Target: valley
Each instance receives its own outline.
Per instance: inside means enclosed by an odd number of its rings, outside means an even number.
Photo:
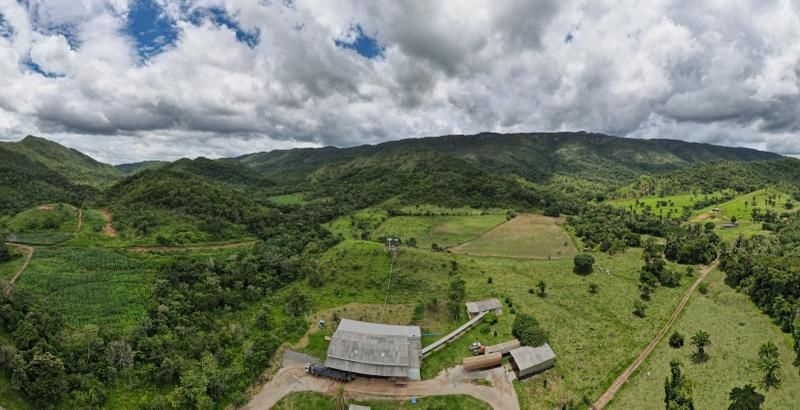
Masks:
[[[333,406],[331,396],[378,408],[410,408],[410,397],[417,397],[421,408],[491,408],[487,400],[514,400],[523,409],[578,408],[661,408],[670,360],[681,359],[698,408],[727,407],[729,390],[748,383],[758,387],[769,408],[781,408],[797,400],[800,327],[797,321],[797,268],[800,264],[799,161],[762,152],[656,140],[629,140],[590,133],[454,136],[400,141],[373,146],[275,151],[236,158],[183,160],[112,167],[43,139],[0,144],[0,154],[16,160],[14,169],[0,168],[0,192],[15,192],[0,201],[0,232],[4,238],[0,266],[5,291],[0,301],[0,402],[4,408],[264,408],[264,395],[280,409]],[[498,299],[503,314],[488,315],[465,333],[420,361],[419,378],[396,387],[393,381],[359,376],[344,385],[306,374],[301,362],[284,363],[294,350],[325,363],[341,320],[419,327],[421,348],[429,345],[468,321],[465,302]],[[533,317],[536,336],[556,353],[555,366],[519,381],[517,362],[506,356],[493,369],[470,373],[461,366],[474,341],[489,346],[527,335],[520,322]],[[761,371],[756,362],[759,345],[768,341],[778,346],[781,384],[760,388]],[[710,334],[708,359],[694,363],[689,339],[700,330]],[[676,350],[666,343],[675,330],[686,335],[686,346]],[[284,383],[286,396],[270,396],[270,383]],[[444,379],[454,387],[438,391],[429,387]],[[505,160],[512,151],[519,161]]]

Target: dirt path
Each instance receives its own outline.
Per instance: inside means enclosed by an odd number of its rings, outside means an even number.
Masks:
[[[656,335],[628,368],[614,380],[612,384],[600,397],[593,405],[592,408],[599,410],[604,408],[610,402],[639,366],[644,362],[660,341],[665,336],[684,308],[695,290],[706,277],[718,264],[718,260],[700,270],[700,274],[697,279],[685,293],[681,300],[665,325]]]
[[[115,228],[112,226],[113,218],[112,214],[106,209],[101,210],[105,223],[105,227],[104,225],[103,231],[107,236],[112,237],[116,237],[118,234]]]
[[[390,380],[360,378],[345,385],[345,392],[350,399],[374,399],[397,400],[419,397],[446,395],[467,395],[488,403],[493,409],[512,410],[519,409],[519,403],[513,384],[514,375],[503,368],[498,368],[479,374],[492,382],[492,386],[475,385],[469,381],[476,375],[467,375],[458,366],[442,372],[435,379],[409,382],[406,386],[399,386]],[[286,364],[271,381],[264,385],[258,394],[246,405],[241,409],[252,410],[268,410],[289,393],[311,391],[331,395],[335,393],[338,383],[329,379],[307,375],[300,363]]]
[[[252,245],[257,241],[245,241],[241,242],[229,243],[224,244],[202,245],[172,246],[136,246],[127,248],[127,250],[140,253],[151,252],[178,252],[183,251],[206,250],[212,250],[229,249],[243,247]]]
[[[83,221],[82,209],[80,208],[78,208],[78,221],[77,226],[74,233],[77,234],[79,233],[82,227]]]
[[[26,254],[26,258],[23,264],[17,271],[11,279],[5,286],[3,290],[4,295],[8,295],[10,292],[12,287],[18,278],[23,272],[27,267],[31,260],[34,252],[34,248],[30,246],[8,243],[9,246],[15,247],[19,249]]]

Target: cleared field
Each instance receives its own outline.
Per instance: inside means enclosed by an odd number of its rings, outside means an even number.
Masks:
[[[432,244],[436,243],[439,247],[449,247],[457,245],[475,238],[506,221],[505,215],[492,214],[494,215],[444,216],[400,216],[389,218],[370,234],[372,239],[388,236],[400,237],[405,243],[411,238],[415,239],[419,248],[424,249],[430,249]]]
[[[154,259],[117,251],[98,248],[66,248],[41,248],[37,250],[32,261],[24,273],[18,279],[16,287],[37,296],[41,305],[50,307],[62,313],[68,325],[78,328],[88,323],[123,328],[134,325],[144,316],[146,307],[150,299],[150,289],[154,272],[157,266]]]
[[[474,410],[491,409],[487,404],[468,396],[435,396],[429,397],[417,398],[415,405],[408,400],[371,400],[367,401],[353,400],[348,400],[348,404],[359,404],[377,410],[402,409],[453,409]],[[312,392],[291,393],[276,404],[272,409],[279,410],[335,409],[330,396]]]
[[[663,409],[664,381],[669,373],[669,362],[673,359],[682,360],[684,373],[692,382],[695,407],[699,409],[713,409],[728,408],[728,394],[733,387],[742,386],[748,383],[759,386],[762,374],[757,366],[758,350],[761,344],[772,340],[779,348],[782,384],[778,389],[771,389],[767,392],[759,387],[759,391],[766,396],[765,409],[794,409],[800,401],[800,375],[792,363],[794,357],[791,347],[791,339],[785,334],[743,294],[738,293],[724,283],[724,273],[715,271],[710,273],[706,281],[712,287],[708,295],[695,294],[673,328],[686,337],[687,345],[679,349],[670,348],[666,337],[658,346],[647,361],[642,365],[617,396],[609,408]],[[701,364],[694,364],[691,359],[692,348],[689,344],[689,338],[700,329],[710,334],[709,360]]]
[[[571,238],[558,223],[564,222],[560,219],[525,213],[491,230],[474,240],[453,248],[453,251],[470,255],[537,259],[560,258],[571,256],[577,253]]]
[[[647,305],[646,318],[638,318],[633,315],[633,302],[638,299],[639,271],[642,265],[640,250],[633,249],[618,255],[595,254],[595,273],[584,277],[572,273],[572,259],[544,260],[480,257],[403,248],[395,264],[388,300],[389,305],[415,305],[420,302],[426,306],[422,325],[423,333],[445,334],[467,319],[465,313],[458,322],[447,319],[447,287],[456,274],[466,281],[467,301],[495,297],[504,302],[507,296],[516,311],[534,314],[551,335],[550,342],[558,357],[556,367],[547,373],[548,385],[543,387],[539,378],[518,385],[518,394],[537,398],[526,403],[526,408],[551,409],[571,400],[579,403],[583,395],[596,398],[646,345],[671,313],[692,278],[684,278],[679,288],[658,288]],[[314,311],[329,310],[345,301],[383,305],[386,292],[390,260],[380,243],[347,240],[326,252],[318,264],[323,274],[322,287],[314,288],[299,284],[314,302]],[[479,326],[457,342],[434,354],[423,363],[422,373],[427,377],[443,368],[460,363],[461,357],[469,354],[465,345],[477,339],[487,343],[510,339],[510,325],[514,316],[506,303],[499,323],[487,332]],[[547,295],[544,299],[531,292],[540,280],[546,281]],[[590,295],[589,283],[596,283],[600,289],[596,295]],[[280,317],[282,310],[279,305],[271,313]],[[424,341],[428,343],[440,336],[434,335]],[[682,271],[686,268],[669,265]]]
[[[294,193],[290,194],[280,195],[269,197],[268,199],[273,202],[280,205],[302,205],[308,203],[304,198],[303,193]]]
[[[638,198],[634,198],[614,200],[607,202],[611,205],[635,211],[640,213],[647,209],[652,214],[657,215],[677,217],[681,216],[684,207],[688,207],[693,208],[694,203],[720,197],[725,194],[732,194],[732,192],[725,192],[721,191],[710,194],[696,194],[692,193],[666,196],[650,196]]]
[[[696,211],[691,221],[696,223],[709,222],[714,222],[718,228],[717,232],[723,240],[730,241],[741,235],[750,236],[757,234],[767,235],[771,232],[762,229],[762,222],[754,221],[752,214],[754,208],[758,208],[761,212],[772,211],[779,214],[786,212],[796,212],[800,206],[793,201],[789,195],[773,188],[768,188],[740,196],[732,200],[719,205],[709,207]],[[734,216],[737,220],[737,226],[730,228],[722,228],[723,224],[729,223]],[[787,200],[794,204],[791,210],[784,208]]]
[[[14,242],[32,245],[52,245],[64,242],[72,238],[78,223],[78,209],[70,205],[61,203],[43,205],[24,211],[7,220],[7,227],[10,232],[8,240]]]

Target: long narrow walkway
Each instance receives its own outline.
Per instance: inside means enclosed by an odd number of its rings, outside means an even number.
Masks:
[[[28,266],[32,258],[34,251],[33,247],[24,245],[11,243],[7,243],[7,245],[15,247],[21,250],[26,254],[26,259],[22,265],[13,276],[3,289],[3,293],[7,296],[10,292],[12,287],[19,277]]]
[[[646,359],[669,330],[677,319],[679,315],[686,305],[695,290],[706,277],[718,264],[718,260],[702,269],[698,278],[686,292],[667,322],[629,367],[621,374],[617,378],[601,397],[593,404],[593,408],[599,410],[604,408],[614,397],[633,373]]]
[[[451,341],[456,339],[465,333],[469,329],[482,320],[483,318],[488,312],[482,312],[461,326],[442,338],[422,349],[422,357],[425,357],[434,351],[445,345]]]

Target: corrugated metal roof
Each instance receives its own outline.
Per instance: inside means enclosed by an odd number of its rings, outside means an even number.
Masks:
[[[421,332],[419,326],[405,326],[387,325],[343,319],[334,334],[327,353],[326,366],[345,371],[362,374],[387,377],[406,377],[418,380],[419,375],[421,344]]]
[[[555,359],[555,354],[549,345],[546,342],[544,345],[537,347],[524,346],[510,351],[510,354],[517,366],[521,370],[528,369],[551,360]]]
[[[470,302],[466,302],[467,309],[469,313],[478,313],[502,308],[502,305],[498,299],[492,297],[492,299]]]

